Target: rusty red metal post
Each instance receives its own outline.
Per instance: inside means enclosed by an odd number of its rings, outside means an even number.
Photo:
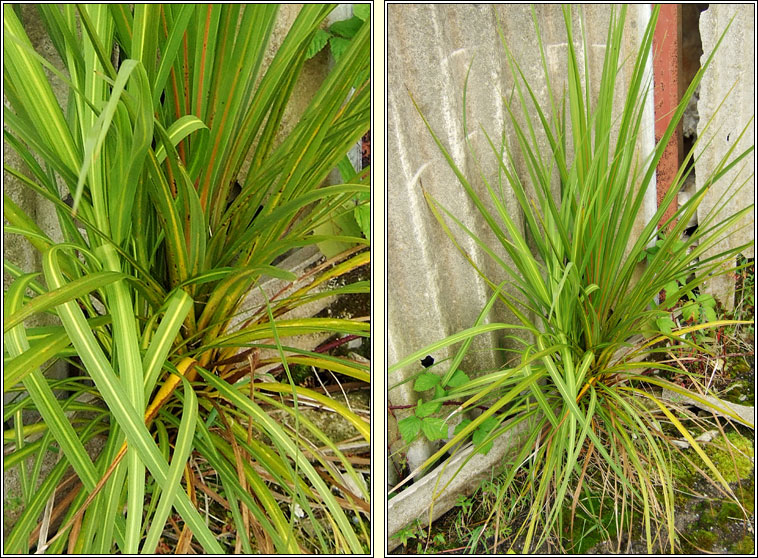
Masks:
[[[654,102],[655,110],[655,141],[659,142],[669,124],[681,98],[682,88],[682,63],[681,36],[682,9],[680,4],[665,4],[661,7],[653,41]],[[683,157],[683,144],[682,127],[681,122],[672,136],[657,166],[657,198],[659,206],[673,182]],[[674,200],[662,217],[661,223],[672,216],[676,209],[676,200]]]

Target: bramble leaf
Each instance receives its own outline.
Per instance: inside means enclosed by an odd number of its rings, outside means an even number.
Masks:
[[[416,379],[414,383],[414,391],[425,391],[432,388],[439,383],[440,379],[438,375],[431,373],[426,372],[419,375]]]
[[[353,7],[353,13],[355,17],[357,17],[363,21],[366,21],[370,16],[370,12],[371,8],[370,4],[355,4]]]
[[[715,308],[716,302],[714,298],[711,294],[701,294],[696,297],[696,301],[704,307]]]
[[[338,21],[331,25],[329,29],[332,33],[346,39],[352,39],[356,34],[364,22],[359,17],[354,16],[349,19]]]
[[[450,387],[458,387],[465,384],[470,381],[470,379],[467,374],[460,370],[456,370],[456,371],[450,379],[447,384]]]
[[[408,443],[415,439],[418,434],[421,427],[421,419],[420,419],[414,415],[398,421],[398,429],[404,441]]]
[[[456,435],[467,426],[472,422],[471,419],[464,419],[455,427],[454,431],[454,435]]]
[[[327,32],[321,29],[316,31],[306,52],[306,59],[309,59],[313,57],[321,51],[327,43],[331,35]]]
[[[447,425],[443,418],[430,417],[422,419],[421,429],[425,436],[431,441],[447,438]]]
[[[656,324],[661,332],[668,333],[670,334],[675,326],[675,324],[670,317],[664,317],[656,319]]]
[[[435,387],[435,392],[434,399],[441,399],[448,395],[447,394],[447,393],[443,388],[439,382]]]
[[[702,306],[701,311],[701,316],[704,320],[709,322],[717,320],[717,316],[714,308],[709,306]]]
[[[423,402],[419,399],[416,410],[416,416],[420,418],[426,417],[439,411],[443,403],[436,401]]]

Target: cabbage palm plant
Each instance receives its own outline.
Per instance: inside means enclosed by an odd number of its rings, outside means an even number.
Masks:
[[[621,61],[626,6],[612,10],[597,99],[590,98],[590,84],[579,75],[589,46],[582,36],[584,56],[575,46],[571,7],[563,7],[568,49],[566,95],[556,100],[537,20],[533,17],[549,104],[540,105],[535,92],[544,85],[531,82],[500,34],[514,83],[512,95],[502,98],[510,129],[496,135],[481,127],[500,166],[496,177],[480,175],[486,193],[479,194],[422,115],[431,135],[500,245],[488,246],[440,202],[425,193],[430,208],[453,241],[493,292],[474,326],[424,348],[390,367],[391,373],[434,351],[463,342],[443,371],[436,401],[464,401],[446,419],[473,407],[486,408],[476,419],[463,421],[452,438],[409,478],[458,446],[488,420],[490,433],[478,442],[482,447],[524,421],[531,426],[527,442],[509,461],[501,493],[516,491],[515,506],[528,499],[529,507],[516,527],[520,553],[560,540],[588,493],[607,501],[602,512],[616,515],[619,534],[642,528],[650,552],[662,526],[667,549],[675,551],[674,486],[670,465],[673,452],[682,452],[668,442],[675,436],[683,436],[707,465],[709,478],[724,492],[734,498],[729,485],[695,440],[696,419],[662,397],[663,388],[705,402],[705,398],[666,379],[667,372],[680,371],[660,357],[683,346],[708,354],[708,348],[689,339],[692,332],[735,322],[717,320],[665,329],[676,301],[698,289],[713,275],[730,268],[742,246],[705,257],[706,252],[732,231],[753,205],[723,219],[716,219],[722,204],[701,218],[697,230],[686,238],[683,231],[711,186],[753,151],[730,151],[716,168],[697,170],[708,173],[704,187],[668,219],[663,218],[689,174],[694,154],[708,146],[696,145],[685,159],[669,191],[639,232],[634,232],[643,199],[652,184],[656,167],[714,53],[696,74],[653,153],[646,157],[638,152],[637,143],[643,120],[643,107],[652,86],[644,71],[659,12],[655,8],[635,57]],[[523,331],[515,363],[472,379],[456,372],[474,337],[495,330]],[[455,238],[466,235],[500,265],[502,278],[487,277]],[[484,323],[490,308],[499,301],[513,313],[517,323]],[[614,96],[624,64],[633,64],[622,107],[614,107]],[[514,193],[524,216],[524,229],[518,226],[506,208],[505,189]],[[736,422],[746,422],[727,407],[709,400],[711,407]],[[463,88],[463,137],[469,138],[465,110],[467,89]],[[659,238],[659,228],[667,230],[654,253],[647,249]],[[702,379],[691,373],[692,386],[705,390]],[[517,156],[526,163],[523,175],[515,171]],[[510,295],[503,287],[507,282],[515,286],[519,296]],[[538,134],[546,138],[548,150],[540,148]],[[730,195],[735,195],[745,184],[734,184]],[[595,528],[604,531],[607,524],[598,520]]]
[[[278,12],[277,5],[38,5],[39,14],[65,69],[61,71],[34,50],[15,8],[4,6],[5,138],[25,166],[4,170],[54,205],[63,241],[54,242],[32,218],[5,195],[6,233],[21,235],[42,255],[42,276],[5,261],[12,282],[5,295],[5,344],[4,391],[29,395],[6,407],[4,418],[16,419],[5,440],[15,445],[4,465],[20,467],[23,513],[5,540],[5,552],[152,553],[172,539],[176,551],[237,552],[365,552],[369,544],[369,491],[357,460],[303,413],[304,404],[325,409],[353,425],[356,441],[371,442],[367,416],[294,381],[289,367],[296,364],[332,371],[369,385],[368,366],[353,359],[290,346],[287,340],[313,333],[368,337],[368,319],[290,318],[289,310],[334,294],[368,293],[368,281],[329,289],[327,282],[369,262],[369,251],[354,249],[299,277],[278,265],[293,250],[330,239],[312,231],[344,209],[345,202],[370,191],[369,169],[355,172],[339,185],[325,185],[328,172],[344,164],[347,151],[367,132],[370,121],[370,25],[368,18],[284,138],[279,132],[307,58],[309,44],[335,5],[302,6],[270,61],[266,59]],[[290,286],[239,318],[246,296],[269,277],[286,280]],[[79,367],[83,375],[53,382],[40,367],[62,358]],[[43,312],[60,321],[49,328],[25,327],[24,319]],[[38,488],[42,458],[53,451],[60,459]],[[58,103],[47,73],[68,85],[68,99]],[[84,447],[96,435],[106,439],[103,451],[93,460]],[[258,369],[276,363],[283,372],[259,376]],[[66,485],[72,490],[53,508],[54,494]],[[66,411],[88,412],[91,420],[71,419]],[[35,410],[44,421],[31,423],[25,410]],[[365,238],[335,239],[366,246]],[[226,526],[233,534],[229,542],[221,535]],[[75,480],[63,478],[72,466]]]

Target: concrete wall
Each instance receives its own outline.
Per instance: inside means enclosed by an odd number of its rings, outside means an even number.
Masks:
[[[464,147],[462,123],[462,93],[466,72],[472,63],[467,96],[467,115],[470,138],[486,177],[497,177],[497,161],[479,128],[480,123],[492,137],[499,138],[508,117],[501,101],[501,94],[509,96],[513,83],[497,30],[498,17],[507,43],[529,77],[542,104],[549,102],[529,5],[389,5],[388,10],[388,128],[387,132],[388,158],[388,361],[390,365],[430,343],[473,325],[491,291],[452,243],[431,212],[423,196],[422,187],[449,209],[491,248],[498,244],[434,143],[412,103],[409,92],[461,169],[483,196],[488,198],[473,158]],[[566,78],[567,41],[560,5],[536,5],[536,14],[545,45],[548,67],[556,94],[560,97]],[[591,84],[598,88],[610,15],[607,5],[583,7],[588,38]],[[477,339],[462,369],[471,374],[503,365],[505,354],[498,350],[509,346],[501,333]],[[622,58],[636,51],[649,14],[649,5],[629,9]],[[460,245],[496,284],[507,277],[473,241],[459,233]],[[388,378],[390,406],[412,405],[417,400],[410,383],[391,389],[403,376],[420,371],[418,364]],[[411,470],[429,455],[430,444],[419,440],[408,449],[406,456]],[[652,99],[646,133],[641,134],[640,152],[649,152],[652,146]],[[583,61],[579,8],[574,9],[574,43]],[[397,434],[394,419],[389,417],[390,451],[397,451],[404,445]],[[523,223],[516,199],[507,191],[504,200],[516,222]],[[500,305],[490,315],[491,322],[515,322]],[[655,210],[655,186],[651,187],[651,198],[640,218],[642,224]],[[631,63],[626,65],[621,81],[630,79]],[[401,420],[409,411],[394,410],[393,417]],[[433,356],[438,360],[452,353],[441,351]],[[390,485],[397,468],[389,465]],[[523,164],[517,160],[517,170],[525,177]],[[618,87],[617,107],[624,87]]]
[[[709,172],[713,172],[721,159],[734,145],[749,120],[754,117],[755,101],[755,4],[712,4],[700,16],[700,30],[704,54],[700,63],[705,61],[729,23],[734,18],[720,48],[702,80],[698,105],[699,122],[696,130],[701,143],[696,158],[704,150],[703,157],[696,163],[696,188],[701,189]],[[732,170],[713,186],[704,199],[698,211],[698,218],[701,223],[714,208],[720,206],[730,185],[744,185],[740,194],[731,199],[720,216],[725,217],[755,201],[755,156],[752,152],[738,167]],[[743,252],[745,257],[754,258],[754,210],[726,240],[713,248],[709,253],[714,253],[750,242],[752,246]],[[734,281],[730,274],[711,279],[709,289],[728,309],[734,305]],[[755,138],[754,122],[752,122],[732,153],[737,154],[754,144]],[[709,129],[704,129],[715,113],[715,119]]]
[[[53,204],[22,185],[16,178],[3,171],[3,193],[8,196],[36,222],[52,240],[62,242],[62,236]],[[48,36],[42,21],[33,5],[21,5],[22,22],[29,38],[35,49],[58,69],[64,71],[64,66]],[[41,271],[41,256],[26,239],[20,236],[3,233],[3,257],[22,268],[26,272]],[[19,157],[4,140],[3,145],[3,157],[4,163],[29,175],[30,173]],[[48,70],[44,70],[61,105],[65,107],[67,92],[66,86]],[[32,327],[56,324],[56,320],[48,314],[31,316],[25,323]],[[68,372],[68,365],[63,361],[54,363],[47,373],[48,377],[65,378]],[[3,291],[7,290],[12,281],[8,273],[3,273]],[[13,401],[18,394],[3,393],[4,404]],[[9,5],[2,9],[12,9]]]

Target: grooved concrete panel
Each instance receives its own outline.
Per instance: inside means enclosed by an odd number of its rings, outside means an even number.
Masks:
[[[38,195],[3,170],[3,194],[6,195],[32,218],[49,237],[58,243],[63,240],[55,209],[52,203]],[[63,70],[64,66],[58,55],[36,10],[32,5],[21,5],[22,22],[28,36],[37,51],[59,70]],[[19,235],[3,233],[3,258],[17,265],[26,272],[41,271],[41,256],[26,239]],[[3,155],[4,163],[15,169],[19,169],[28,176],[32,176],[20,158],[4,139],[3,144]],[[50,81],[53,91],[64,107],[68,88],[45,67],[44,72]],[[30,327],[39,326],[57,325],[58,320],[47,314],[37,314],[29,318],[25,323]],[[47,376],[53,378],[65,378],[68,374],[68,364],[59,360],[46,371]],[[5,292],[12,282],[9,273],[3,273],[3,291]],[[6,405],[14,400],[19,394],[4,393],[3,400]],[[12,9],[9,5],[2,9]]]
[[[695,156],[700,157],[695,166],[697,189],[702,188],[707,177],[717,169],[719,162],[731,148],[735,149],[729,160],[755,143],[754,121],[750,123],[742,138],[737,140],[750,119],[754,116],[755,104],[755,5],[738,5],[712,4],[700,16],[700,30],[704,53],[700,64],[705,62],[732,18],[732,23],[702,81],[698,105],[699,121],[697,129],[700,147]],[[725,210],[720,213],[717,221],[755,202],[755,157],[753,152],[710,188],[697,212],[701,225],[713,209],[722,205],[732,184],[736,187],[745,183],[740,192],[727,203]],[[707,252],[705,256],[747,243],[751,245],[742,253],[747,257],[754,257],[754,209],[725,240]],[[734,280],[729,274],[713,278],[707,287],[728,309],[734,305]],[[715,112],[716,117],[710,127],[705,129]]]
[[[550,97],[544,78],[530,5],[389,5],[388,10],[388,232],[388,362],[392,364],[432,342],[472,326],[492,292],[457,249],[433,215],[424,197],[424,190],[446,207],[505,262],[509,260],[440,152],[411,101],[411,94],[449,153],[479,194],[489,201],[482,175],[497,189],[498,158],[489,145],[483,128],[497,146],[504,135],[516,154],[515,138],[500,96],[512,94],[513,81],[498,33],[499,19],[505,41],[524,70],[542,107],[549,105]],[[557,104],[566,82],[567,39],[560,5],[535,6]],[[608,6],[584,6],[592,99],[599,87],[610,15]],[[507,348],[513,344],[500,332],[476,339],[462,369],[471,374],[501,366],[508,358]],[[508,277],[505,272],[451,220],[447,221],[462,249],[495,285]],[[628,10],[622,59],[635,52],[647,20],[648,6]],[[401,406],[416,403],[411,382],[389,391],[390,403]],[[515,197],[504,183],[501,199],[514,220],[523,229],[523,219]],[[579,8],[574,11],[573,42],[584,67]],[[468,136],[476,158],[465,147],[462,91],[470,67],[466,105]],[[501,305],[496,305],[489,322],[516,322]],[[411,469],[423,457],[425,448],[412,445],[407,455]],[[406,374],[419,372],[418,364],[388,378],[390,388]],[[621,68],[620,83],[628,82],[634,57]],[[516,155],[515,167],[522,180],[529,181],[524,164]],[[643,153],[652,141],[652,100],[647,132],[648,144],[639,146]],[[655,188],[653,184],[650,201],[641,219],[655,211]],[[390,448],[402,446],[390,421]],[[626,90],[622,85],[617,91],[617,108]],[[535,130],[545,153],[548,149],[546,140]],[[441,351],[434,355],[438,360],[454,353]],[[530,107],[531,120],[539,127],[535,111]],[[393,414],[397,420],[406,416],[400,409]],[[517,295],[515,287],[508,286],[510,294]],[[586,68],[579,68],[583,79]]]

